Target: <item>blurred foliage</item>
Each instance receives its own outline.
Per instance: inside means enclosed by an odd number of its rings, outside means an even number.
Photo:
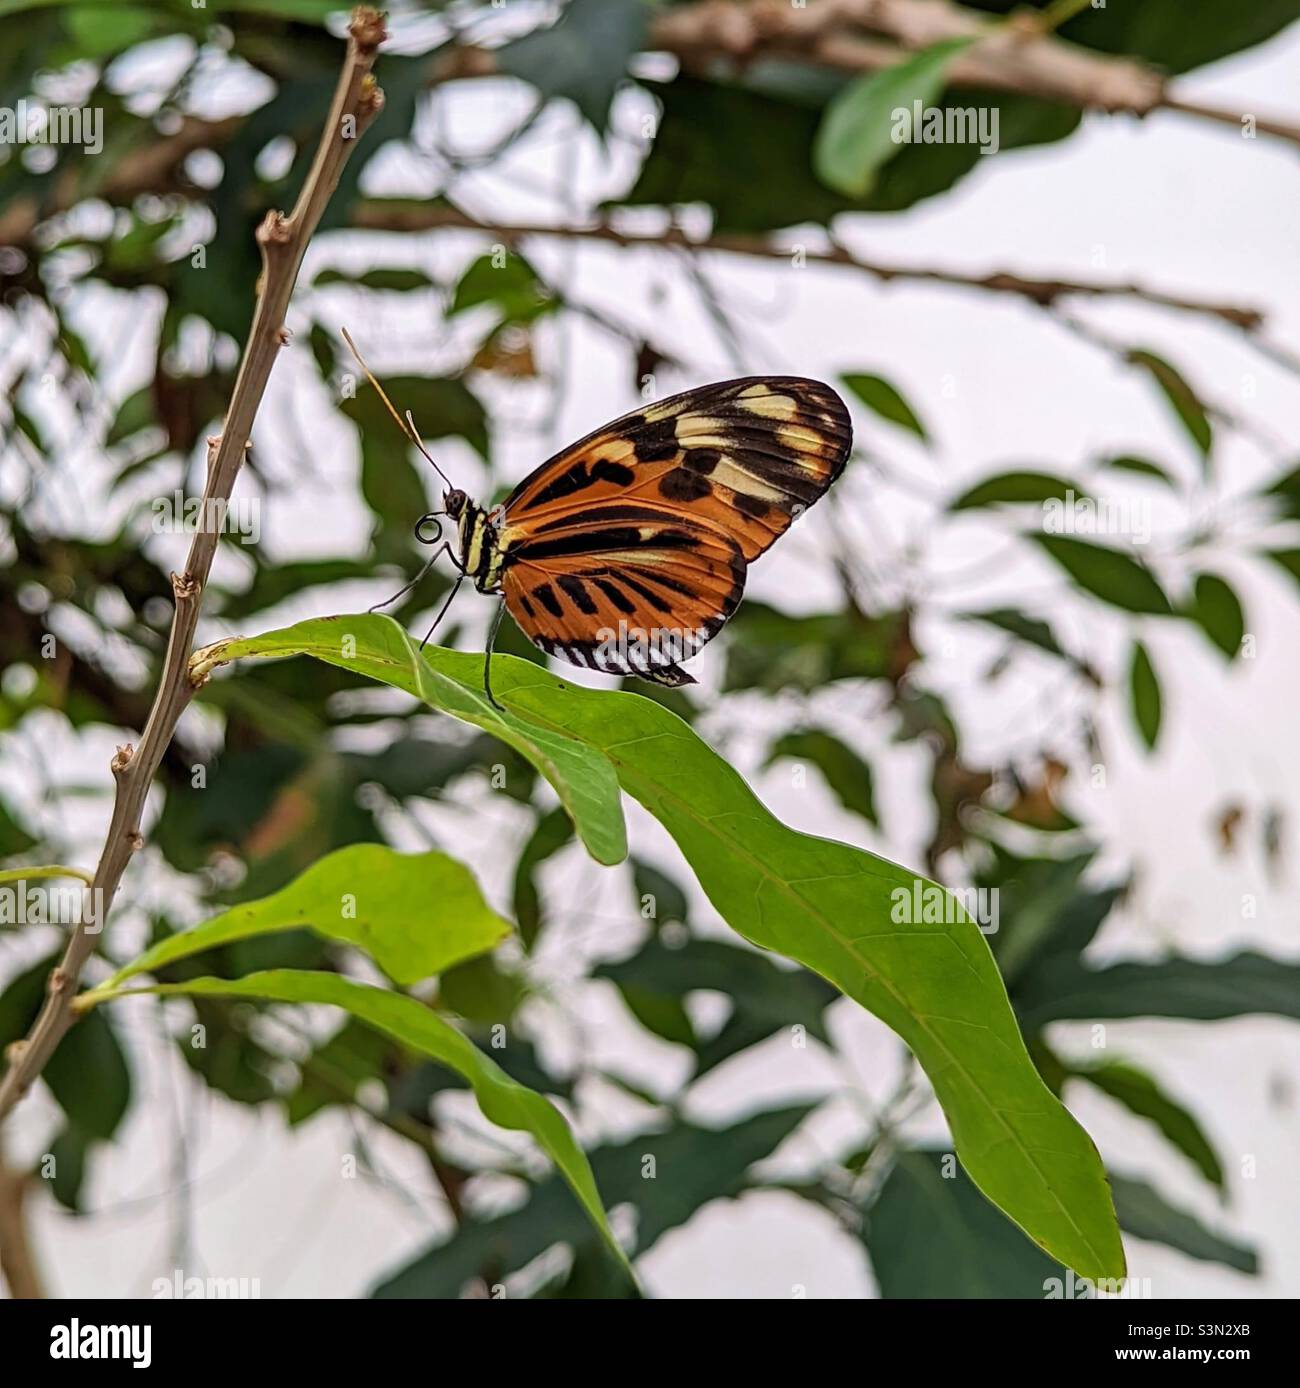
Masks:
[[[337,5],[324,0],[37,6],[1,0],[0,104],[72,102],[104,111],[103,153],[72,145],[0,149],[0,459],[0,731],[6,745],[42,746],[54,718],[72,730],[140,730],[163,652],[172,590],[142,519],[143,502],[200,484],[205,436],[219,426],[259,272],[251,229],[267,207],[290,204],[329,99],[338,62]],[[1218,1195],[1231,1189],[1209,1125],[1134,1064],[1057,1055],[1052,1022],[1158,1016],[1206,1022],[1258,1012],[1300,1020],[1297,968],[1247,951],[1220,962],[1170,956],[1098,967],[1086,953],[1126,894],[1079,823],[1070,775],[1049,749],[990,762],[976,751],[928,665],[926,598],[869,599],[851,560],[831,550],[841,596],[802,616],[747,601],[722,639],[727,723],[760,706],[758,764],[811,766],[858,834],[877,844],[880,759],[920,757],[933,811],[923,856],[931,875],[1000,891],[1001,927],[989,939],[1036,1066],[1054,1092],[1090,1085],[1149,1124]],[[573,1101],[579,1082],[616,1085],[642,1115],[637,1136],[596,1145],[589,1158],[607,1207],[631,1210],[639,1254],[711,1201],[779,1190],[817,1205],[858,1243],[885,1296],[1039,1296],[1059,1268],[980,1195],[945,1153],[909,1148],[895,1109],[914,1097],[908,1079],[861,1143],[795,1184],[753,1173],[806,1118],[809,1107],[767,1109],[716,1129],[682,1116],[692,1083],[794,1028],[833,1051],[825,1012],[837,994],[820,976],[713,936],[670,871],[636,859],[627,871],[641,943],[590,970],[644,1030],[686,1053],[688,1074],[674,1094],[648,1094],[625,1077],[558,1063],[529,1020],[527,971],[508,950],[455,965],[428,1002],[486,1047],[494,1021],[510,1020],[512,1045],[492,1058],[517,1083]],[[215,684],[206,703],[221,716],[219,752],[187,724],[160,768],[165,809],[151,837],[157,871],[185,884],[204,916],[279,891],[326,853],[411,832],[430,802],[453,812],[491,785],[527,823],[513,870],[513,910],[524,949],[538,956],[583,905],[551,870],[569,853],[573,832],[518,749],[402,702],[376,703],[356,673],[292,660]],[[635,83],[659,111],[637,169],[609,207],[704,204],[716,231],[752,233],[905,209],[951,188],[983,162],[974,145],[863,147],[859,120],[880,98],[827,68],[765,61],[647,78],[633,63],[648,16],[639,0],[572,0],[557,23],[513,22],[499,66],[533,88],[536,112],[568,103],[607,135],[618,89]],[[557,1175],[540,1175],[499,1146],[451,1142],[440,1096],[469,1080],[354,1021],[312,1046],[292,1045],[250,1003],[212,994],[191,1002],[207,1045],[173,1042],[197,1079],[230,1103],[278,1108],[294,1124],[331,1109],[362,1109],[424,1154],[456,1224],[377,1288],[377,1295],[458,1296],[511,1278],[512,1295],[626,1296],[630,1286]],[[370,393],[347,395],[333,294],[414,296],[433,317],[480,325],[457,360],[383,379],[428,440],[458,439],[491,465],[503,385],[537,374],[533,329],[580,306],[522,255],[477,248],[448,284],[407,264],[387,239],[364,269],[324,265],[295,301],[312,322],[293,350],[315,376],[315,400],[357,431],[369,540],[343,553],[284,563],[261,545],[238,545],[245,579],[208,592],[208,612],[230,628],[262,630],[277,603],[345,581],[397,587],[419,558],[409,527],[426,506],[427,482]],[[1006,607],[954,614],[1001,645],[984,683],[1043,659],[1058,663],[1082,701],[1077,737],[1101,761],[1100,701],[1117,689],[1147,747],[1177,713],[1165,709],[1150,623],[1186,623],[1229,662],[1240,654],[1249,619],[1230,580],[1191,561],[1175,586],[1136,549],[1025,530],[1090,608],[1131,627],[1126,667],[1102,673],[1048,613]],[[1177,420],[1195,464],[1123,454],[998,471],[943,503],[934,525],[991,519],[1018,543],[1026,505],[1104,494],[1115,481],[1162,488],[1192,527],[1199,487],[1233,425],[1199,395],[1194,372],[1134,342],[1119,354]],[[1181,73],[1264,41],[1300,15],[1298,1],[1147,0],[1081,10],[1060,29],[1065,40]],[[83,1179],[133,1103],[131,1049],[99,1010],[71,1031],[45,1075],[62,1112],[52,1193],[70,1211],[84,1208]],[[420,53],[380,57],[387,107],[329,208],[329,228],[363,220],[362,172],[387,141],[412,142],[431,101],[441,36]],[[1121,1226],[1132,1235],[1251,1274],[1255,1256],[1134,1177],[1113,1180]],[[262,970],[342,970],[344,945],[306,932],[222,943],[158,969],[164,983]],[[945,105],[997,108],[1002,151],[1068,140],[1080,112],[1033,96],[942,89],[935,63],[905,76]],[[78,326],[86,296],[108,294],[151,339],[149,381],[123,389],[112,356],[94,357]],[[869,424],[913,447],[929,443],[928,414],[864,361],[843,379]],[[0,783],[0,867],[60,859],[73,840]],[[256,76],[266,97],[247,114],[202,119],[190,100],[206,69],[225,64]],[[53,956],[7,969],[0,992],[0,1047],[23,1035],[38,1006]],[[315,463],[306,442],[290,465],[263,457],[256,438],[245,483],[286,503]],[[1282,809],[1227,805],[1219,827],[1224,853],[1254,824],[1269,863],[1281,856]],[[87,512],[62,516],[49,493],[89,458],[107,477],[107,496]],[[1300,521],[1300,470],[1294,466],[1248,499],[1269,524]],[[180,39],[189,54],[165,89],[133,94],[144,46]],[[1300,583],[1300,549],[1236,533],[1233,543]],[[434,574],[389,611],[408,626],[442,595]],[[623,344],[633,382],[664,359],[638,338]],[[721,1027],[701,1026],[691,1004],[700,992],[727,1000]],[[152,941],[164,948],[191,911],[148,916]],[[854,718],[825,722],[811,701],[832,685]],[[838,157],[817,159],[822,120],[837,110]],[[456,163],[428,206],[456,208]],[[699,707],[676,690],[655,696],[691,721]],[[86,794],[105,796],[107,773],[85,768]],[[505,1183],[515,1192],[508,1210],[479,1197]],[[971,0],[973,8],[1005,15],[1019,0]],[[508,629],[500,649],[539,657]]]

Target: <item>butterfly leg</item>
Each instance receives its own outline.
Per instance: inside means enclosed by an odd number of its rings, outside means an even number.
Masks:
[[[449,545],[445,543],[435,551],[414,578],[389,598],[369,608],[368,612],[373,613],[391,605],[418,585],[441,555],[445,551],[455,564],[457,560]]]
[[[448,610],[466,576],[463,570],[458,576],[451,590],[425,636],[421,641],[419,649],[423,650]]]
[[[489,629],[486,645],[484,668],[484,691],[491,705],[500,711],[505,712],[504,708],[495,698],[492,692],[490,682],[490,663],[494,644],[505,608],[505,602],[503,598],[498,604]]]

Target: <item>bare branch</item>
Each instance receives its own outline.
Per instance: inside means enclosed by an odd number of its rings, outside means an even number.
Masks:
[[[381,108],[384,96],[370,75],[378,47],[387,35],[380,14],[366,6],[353,12],[347,53],[329,116],[314,160],[292,214],[270,211],[256,232],[263,263],[252,324],[221,436],[211,440],[202,514],[211,514],[208,503],[228,501],[246,453],[253,423],[283,339],[284,320],[303,255],[356,141]],[[44,1067],[73,1020],[71,1004],[80,975],[95,946],[96,936],[85,925],[106,917],[128,862],[141,845],[141,816],[151,782],[181,716],[196,691],[187,671],[203,592],[220,537],[216,526],[196,530],[183,574],[172,574],[175,609],[159,688],[138,747],[121,746],[110,764],[117,787],[109,830],[82,915],[61,962],[51,974],[44,1005],[27,1039],[17,1044],[0,1086],[0,1120],[15,1105]]]
[[[1032,278],[1002,270],[981,276],[932,267],[915,267],[868,260],[835,243],[823,251],[778,244],[761,237],[738,234],[717,234],[704,238],[690,238],[673,226],[658,232],[626,232],[606,222],[577,226],[480,221],[453,207],[431,203],[373,201],[360,204],[354,211],[353,224],[366,229],[406,232],[450,228],[480,232],[508,244],[532,236],[603,241],[623,247],[682,248],[789,261],[799,252],[809,262],[851,267],[883,281],[927,282],[1019,296],[1045,308],[1068,296],[1133,298],[1160,306],[1209,315],[1246,330],[1256,330],[1265,322],[1263,312],[1254,308],[1167,293],[1132,282],[1114,282]]]

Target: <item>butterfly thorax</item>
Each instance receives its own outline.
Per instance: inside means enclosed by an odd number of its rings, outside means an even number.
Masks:
[[[462,569],[480,592],[493,593],[500,591],[501,577],[505,561],[505,553],[491,512],[462,494],[448,496],[448,512],[456,519]]]

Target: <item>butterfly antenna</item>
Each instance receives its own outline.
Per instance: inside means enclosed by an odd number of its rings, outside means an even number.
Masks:
[[[417,430],[410,410],[406,411],[405,419],[399,414],[380,384],[366,364],[347,329],[342,327],[341,333],[365,375],[402,431],[427,460],[449,488],[453,485],[447,476],[425,448]]]

